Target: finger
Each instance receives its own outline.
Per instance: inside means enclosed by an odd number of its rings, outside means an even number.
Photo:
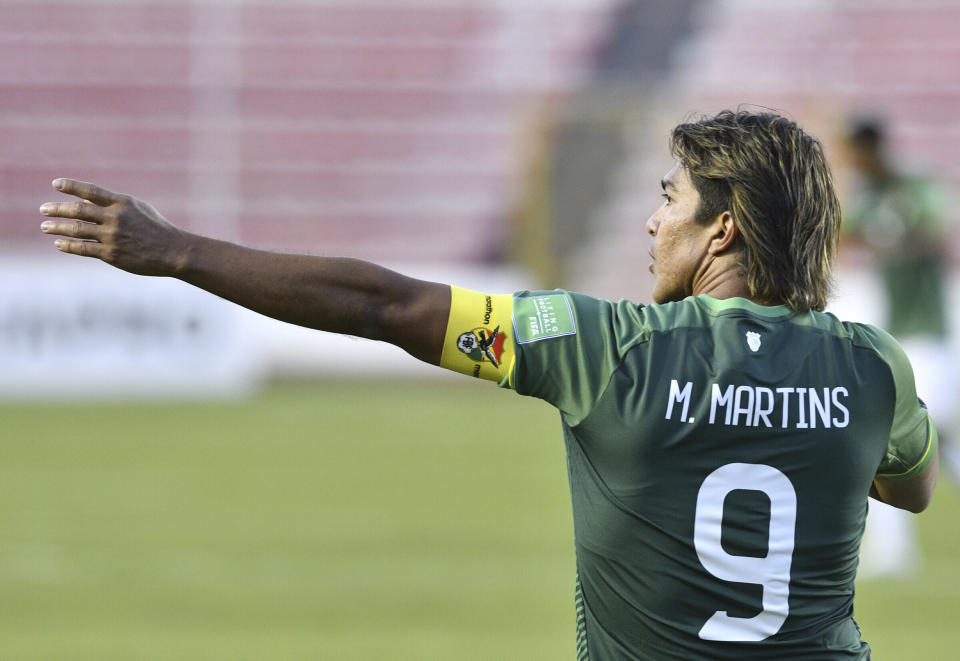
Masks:
[[[51,203],[46,203],[41,206],[39,210],[42,215],[53,217],[73,218],[94,223],[102,223],[105,217],[105,210],[100,206],[84,201],[71,201],[73,202]]]
[[[41,224],[40,228],[44,233],[82,239],[100,239],[100,226],[96,224],[77,220],[73,221],[45,221]]]
[[[107,206],[118,201],[123,197],[122,195],[91,183],[65,178],[57,178],[52,183],[54,188],[64,193],[78,197],[100,206]]]
[[[87,257],[100,258],[102,254],[103,246],[99,242],[92,241],[57,239],[54,243],[55,248],[65,253],[73,254]]]

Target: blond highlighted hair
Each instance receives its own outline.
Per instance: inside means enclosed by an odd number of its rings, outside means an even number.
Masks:
[[[698,217],[705,219],[729,210],[744,242],[742,264],[751,294],[757,300],[781,302],[798,311],[824,310],[831,287],[831,263],[836,247],[841,217],[840,206],[821,142],[806,133],[795,123],[775,113],[725,110],[713,116],[677,125],[671,133],[671,151],[686,169],[701,198]]]

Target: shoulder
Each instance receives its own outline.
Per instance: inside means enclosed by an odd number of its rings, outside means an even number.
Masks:
[[[954,201],[947,188],[940,180],[922,173],[909,173],[901,176],[898,180],[898,188],[907,199],[911,203],[920,211],[924,211],[932,214],[939,213],[946,213],[947,209]]]
[[[660,304],[642,304],[623,299],[615,301],[560,289],[552,290],[520,290],[513,294],[513,317],[518,343],[523,344],[560,335],[615,336],[616,344],[624,349],[650,339],[653,334],[664,333],[687,328],[706,328],[712,326],[718,315],[730,313],[721,302],[720,307],[701,297],[692,296],[679,301]]]
[[[888,332],[874,325],[860,322],[841,321],[831,314],[820,313],[832,321],[834,328],[843,335],[849,338],[854,345],[863,348],[872,350],[883,356],[903,354],[902,350],[896,339]]]
[[[513,294],[513,322],[515,338],[515,362],[510,383],[519,394],[536,396],[557,407],[563,414],[568,424],[576,424],[592,410],[627,351],[645,340],[647,332],[643,322],[643,306],[625,301],[616,302],[562,290],[521,290]]]
[[[523,344],[556,337],[601,334],[643,334],[645,326],[645,305],[624,300],[614,301],[560,289],[550,290],[520,290],[513,294],[513,317],[518,343]]]
[[[848,337],[852,345],[857,348],[870,351],[889,366],[896,376],[900,376],[906,371],[912,372],[909,361],[903,349],[897,340],[889,332],[870,324],[837,320],[833,315],[821,313],[825,317],[832,319],[833,327],[839,332]]]
[[[659,331],[663,332],[681,328],[702,327],[712,325],[716,318],[723,310],[710,305],[705,297],[691,296],[679,301],[645,306],[642,311],[644,324],[652,331]]]

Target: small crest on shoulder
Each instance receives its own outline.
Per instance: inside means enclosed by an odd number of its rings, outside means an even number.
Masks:
[[[760,333],[751,331],[747,331],[746,336],[747,344],[751,351],[756,352],[760,349],[761,343],[761,337]]]

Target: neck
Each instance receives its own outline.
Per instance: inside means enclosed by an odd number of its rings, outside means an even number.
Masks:
[[[693,295],[705,294],[720,300],[737,297],[744,298],[760,305],[771,306],[782,304],[782,301],[776,301],[759,298],[752,294],[748,285],[746,275],[738,260],[733,255],[716,256],[708,262],[698,275],[694,284]]]

